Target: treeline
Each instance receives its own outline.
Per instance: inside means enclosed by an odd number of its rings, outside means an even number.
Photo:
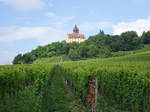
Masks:
[[[131,31],[125,32],[119,35],[113,35],[105,34],[104,31],[100,30],[101,31],[97,34],[93,36],[91,36],[84,42],[79,44],[77,43],[66,43],[65,41],[59,42],[55,42],[51,44],[49,44],[45,46],[40,46],[34,50],[31,51],[31,52],[23,54],[19,54],[14,58],[13,63],[14,64],[18,64],[31,63],[35,60],[41,58],[57,56],[65,56],[72,60],[77,60],[91,58],[99,58],[110,57],[112,56],[112,52],[123,51],[128,51],[142,48],[144,45],[145,44],[150,44],[150,31],[146,32],[143,32],[142,36],[138,36],[136,32],[135,31]]]

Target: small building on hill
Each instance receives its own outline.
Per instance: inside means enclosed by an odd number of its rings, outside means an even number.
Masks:
[[[75,24],[75,27],[73,29],[73,33],[66,34],[68,35],[68,39],[66,39],[66,42],[69,43],[74,43],[72,42],[80,43],[85,41],[86,39],[84,35],[85,34],[81,34],[79,33],[79,29]]]

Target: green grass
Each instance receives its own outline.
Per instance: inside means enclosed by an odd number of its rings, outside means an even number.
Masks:
[[[150,44],[146,44],[148,45],[144,45],[144,48],[136,50],[134,50],[133,53],[138,53],[143,52],[150,51]],[[131,51],[131,52],[132,52],[132,51]]]
[[[46,109],[44,109],[45,111],[43,112],[88,112],[88,109],[84,106],[80,100],[80,98],[66,85],[63,79],[63,77],[59,72],[59,71],[58,69],[55,73],[55,74],[52,81],[51,80],[51,85],[49,89],[45,89],[48,91],[45,91],[44,96],[48,96],[44,98],[43,99],[43,104]]]
[[[57,63],[66,61],[70,61],[69,60],[66,56],[58,56],[58,57],[44,58],[38,59],[33,62],[33,64],[40,64],[53,63]]]
[[[100,96],[98,100],[98,112],[124,112],[128,111],[133,112],[150,112],[149,104],[150,98],[149,92],[150,94],[150,45],[146,45],[143,49],[133,51],[128,55],[118,57],[114,57],[102,59],[93,59],[77,61],[69,61],[66,59],[61,57],[45,58],[37,60],[33,64],[25,65],[0,66],[0,98],[7,99],[6,101],[0,102],[0,111],[3,112],[7,111],[8,112],[28,112],[32,105],[33,108],[29,111],[33,112],[39,109],[45,112],[87,112],[86,107],[84,107],[80,101],[82,95],[86,97],[87,84],[88,76],[96,76],[99,82],[98,82],[100,89],[99,94]],[[63,83],[64,78],[69,80],[75,89],[77,90],[75,95],[68,86]],[[12,97],[14,90],[16,95]]]
[[[112,55],[113,57],[117,57],[121,56],[130,55],[134,54],[139,53],[150,51],[150,44],[147,44],[146,46],[145,44],[143,48],[131,51],[123,51],[113,52]]]
[[[115,60],[120,61],[150,61],[150,51],[147,51],[143,52],[137,52],[137,53],[125,56],[114,58],[111,59],[115,61],[117,61]]]
[[[62,62],[62,61],[61,57],[53,57],[49,58],[44,58],[38,59],[32,63],[35,64],[48,63],[52,63],[56,62],[57,63]]]
[[[94,61],[95,63],[95,59],[97,61],[99,60],[100,61],[102,60],[107,61],[105,60],[110,61],[119,61],[117,62],[121,61],[119,62],[124,61],[133,61],[131,62],[135,61],[133,62],[138,61],[150,61],[150,44],[146,45],[144,45],[144,47],[140,49],[131,51],[123,51],[115,52],[111,55],[114,56],[109,58],[104,58],[90,59],[80,60],[82,63],[82,61],[86,62],[85,61],[89,62],[90,61]],[[56,63],[60,63],[64,62],[65,63],[66,61],[70,61],[73,62],[70,59],[65,56],[58,56],[58,57],[44,58],[38,59],[32,63],[35,64],[43,64]]]

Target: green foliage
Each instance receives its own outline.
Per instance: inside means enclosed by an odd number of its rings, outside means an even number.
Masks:
[[[13,64],[21,64],[22,62],[22,54],[18,54],[15,58],[14,57]]]
[[[30,112],[38,112],[42,107],[41,101],[43,97],[43,95],[42,91],[48,86],[49,86],[49,82],[51,74],[51,66],[50,65],[46,67],[41,65],[40,66],[32,65],[18,65],[14,66],[1,66],[0,69],[0,80],[1,78],[0,85],[0,101],[1,99],[0,106],[0,111],[3,112]]]
[[[149,54],[147,56],[143,53],[143,57],[139,58],[135,58],[135,59],[136,60],[130,59],[134,61],[133,62],[132,64],[129,59],[125,59],[127,60],[122,62],[119,58],[115,60],[111,59],[107,60],[95,60],[83,61],[71,63],[64,63],[64,65],[60,64],[63,68],[61,73],[63,74],[68,83],[78,92],[84,103],[87,95],[87,81],[89,76],[94,76],[98,78],[99,90],[99,94],[104,97],[109,107],[112,107],[118,110],[121,110],[133,112],[141,112],[139,111],[149,112],[150,110],[149,106],[150,94],[149,96],[150,88],[150,72],[150,68],[149,64],[150,60],[148,56]],[[113,112],[114,109],[112,110],[109,109],[110,112]],[[142,59],[145,55],[145,59]]]
[[[123,47],[123,50],[126,51],[137,49],[142,47],[143,46],[142,43],[142,39],[139,37],[138,36],[136,32],[134,31],[129,31],[121,34]]]
[[[113,52],[112,55],[114,57],[123,56],[132,54],[133,52],[120,51],[116,52]]]
[[[100,30],[99,34],[104,34],[104,31],[102,30]]]
[[[115,36],[112,36],[111,41],[111,43],[109,43],[110,47],[113,52],[120,51],[124,50],[123,49],[122,40],[121,36],[117,35],[113,35]]]
[[[27,53],[23,55],[22,54],[18,54],[15,58],[14,57],[13,64],[25,64],[28,63],[26,64],[32,63],[35,59],[34,55],[33,57],[31,53]]]
[[[112,57],[116,57],[128,55],[136,54],[139,55],[136,53],[143,53],[149,51],[150,51],[150,45],[149,44],[145,44],[147,45],[143,45],[145,46],[141,49],[134,50],[130,51],[124,51],[112,52],[111,55]],[[143,58],[143,57],[142,56],[142,58]]]
[[[134,62],[135,60],[135,62],[140,61],[149,61],[150,59],[150,51],[145,52],[137,53],[129,55],[123,57],[119,57],[115,59],[116,58],[112,58],[111,60],[124,61],[130,61]]]
[[[63,81],[67,80],[67,83],[75,92],[82,100],[82,101],[86,106],[87,104],[86,98],[88,94],[88,80],[89,76],[95,77],[98,79],[99,95],[98,100],[97,111],[110,112],[127,112],[125,111],[134,112],[149,112],[150,110],[150,74],[150,57],[149,59],[150,51],[143,52],[135,51],[139,53],[120,57],[115,57],[107,59],[94,59],[83,61],[71,61],[59,63],[49,64],[34,64],[22,65],[4,66],[0,66],[0,100],[1,98],[0,107],[0,112],[18,112],[22,111],[26,112],[30,111],[33,112],[44,111],[42,112],[55,111],[70,111],[70,109],[66,106],[71,99],[66,98],[65,96],[67,92],[63,85]],[[104,107],[98,107],[102,105]]]
[[[80,57],[78,49],[75,50],[71,49],[70,48],[69,53],[68,55],[71,60],[76,60],[80,59]]]
[[[62,112],[88,112],[88,111],[83,105],[81,102],[77,102],[76,101],[79,100],[79,97],[75,95],[73,91],[71,91],[71,90],[64,82],[64,78],[61,72],[62,69],[58,66],[57,65],[54,69],[54,72],[52,72],[56,75],[53,78],[52,82],[51,80],[51,86],[48,91],[44,92],[49,96],[48,98],[50,99],[46,99],[46,97],[43,102],[48,108],[47,112],[61,111]],[[76,102],[76,103],[74,105],[74,102]],[[51,102],[48,102],[49,101]]]
[[[55,57],[60,56],[64,56],[64,55],[68,57],[72,60],[78,60],[92,58],[101,57],[99,58],[111,57],[111,53],[113,52],[122,51],[128,51],[138,49],[143,47],[143,45],[142,38],[138,37],[137,33],[133,31],[129,31],[121,34],[122,35],[108,35],[103,32],[105,31],[100,30],[100,31],[97,35],[91,36],[84,42],[79,44],[77,43],[66,43],[65,41],[59,42],[55,42],[51,44],[49,44],[45,46],[40,46],[33,50],[29,53],[26,53],[22,55],[20,54],[15,57],[13,61],[13,64],[18,64],[31,63],[36,60],[42,58]],[[143,37],[144,39],[144,36]]]
[[[146,31],[148,32],[143,32],[142,37],[144,44],[150,44],[150,31]]]
[[[57,63],[66,61],[70,61],[69,57],[68,57],[64,55],[65,56],[53,57],[49,58],[45,58],[37,59],[37,60],[32,63],[34,64],[44,64],[53,63]]]
[[[67,81],[67,83],[78,95],[82,100],[82,102],[88,107],[86,99],[88,94],[88,80],[89,76],[96,77],[98,80],[98,85],[99,89],[98,92],[100,96],[98,98],[98,106],[102,105],[107,107],[97,107],[98,111],[109,112],[123,112],[127,111],[132,112],[150,112],[150,56],[149,45],[142,49],[136,50],[137,49],[142,47],[143,45],[141,38],[138,37],[136,33],[132,31],[123,33],[119,36],[113,36],[104,34],[101,30],[100,33],[94,36],[91,36],[88,40],[81,44],[73,43],[71,44],[63,42],[59,42],[53,43],[43,47],[39,47],[29,53],[22,55],[20,54],[16,56],[13,62],[15,64],[19,64],[30,63],[35,60],[39,59],[32,64],[24,65],[4,66],[0,66],[0,112],[18,112],[22,111],[27,112],[36,112],[61,111],[68,112],[71,110],[63,104],[68,105],[67,100],[68,102],[72,99],[66,100],[65,96],[67,92],[63,84],[63,80]],[[86,58],[105,57],[110,57],[111,55],[116,56],[123,56],[121,57],[114,57],[106,59],[94,59],[83,61],[74,61],[62,62],[62,59],[66,56],[73,60],[77,60]],[[112,51],[120,51],[113,54]],[[130,50],[134,50],[136,51],[128,51]],[[47,64],[52,63],[54,64]]]
[[[92,57],[96,57],[99,51],[99,50],[94,44],[90,44],[92,45],[87,46],[87,57],[92,58]]]

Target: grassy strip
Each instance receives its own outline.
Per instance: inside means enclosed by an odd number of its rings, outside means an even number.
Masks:
[[[51,88],[46,92],[49,96],[48,98],[50,102],[47,104],[49,105],[48,110],[50,112],[88,112],[86,108],[80,105],[82,105],[82,104],[79,98],[75,95],[74,94],[64,83],[61,75],[56,75],[53,79],[53,81],[51,83]],[[46,102],[45,100],[44,102]]]

